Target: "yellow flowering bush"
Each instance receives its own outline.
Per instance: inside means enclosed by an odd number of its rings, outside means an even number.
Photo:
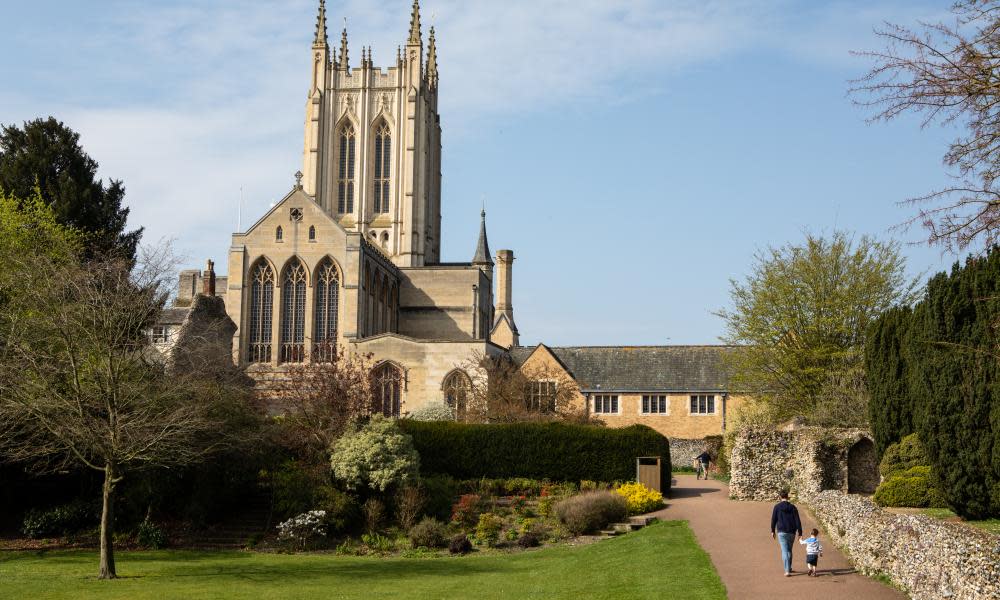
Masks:
[[[663,507],[663,497],[661,493],[648,488],[642,484],[637,482],[631,482],[623,484],[616,488],[616,492],[625,498],[630,515],[642,514],[654,511]]]

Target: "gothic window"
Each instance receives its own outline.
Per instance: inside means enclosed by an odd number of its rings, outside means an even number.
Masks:
[[[283,239],[283,230],[281,226],[277,226],[275,236],[276,241],[281,242]]]
[[[248,330],[248,363],[266,363],[271,361],[271,348],[273,305],[274,277],[273,272],[267,262],[261,261],[250,270],[250,307],[247,326]]]
[[[375,400],[374,410],[388,417],[396,417],[400,415],[402,376],[401,370],[391,363],[383,363],[373,371],[373,384]]]
[[[304,358],[304,327],[305,315],[306,271],[301,261],[295,258],[293,263],[286,268],[282,282],[281,339],[281,362],[289,362],[293,363],[302,362]]]
[[[390,176],[391,154],[391,135],[387,124],[383,122],[376,130],[374,150],[374,200],[373,209],[374,213],[388,213],[390,200]]]
[[[355,130],[351,123],[345,122],[341,127],[338,133],[339,154],[338,169],[338,202],[337,209],[340,214],[352,213],[354,209],[356,142]]]
[[[309,241],[315,241],[316,237],[316,233],[315,226],[310,226],[308,233],[309,238],[308,236]]]
[[[315,304],[314,311],[315,332],[314,337],[315,346],[313,356],[314,362],[332,362],[336,349],[338,325],[339,287],[339,274],[331,259],[325,259],[317,271]]]
[[[447,376],[444,381],[443,388],[445,402],[454,412],[457,421],[464,420],[468,406],[468,402],[471,395],[471,380],[464,372],[457,370]]]

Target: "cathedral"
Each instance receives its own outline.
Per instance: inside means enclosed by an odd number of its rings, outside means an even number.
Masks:
[[[477,245],[474,231],[469,234],[470,262],[441,262],[441,126],[438,111],[438,71],[434,28],[424,44],[418,2],[414,2],[407,39],[389,68],[375,67],[370,49],[362,49],[360,63],[351,64],[346,28],[342,34],[338,53],[328,45],[325,2],[321,0],[311,50],[308,95],[305,108],[303,164],[292,190],[246,231],[231,236],[227,277],[184,272],[177,301],[183,306],[213,278],[213,293],[224,297],[227,314],[238,327],[233,339],[233,359],[251,373],[275,372],[284,365],[327,361],[338,348],[373,357],[377,365],[375,379],[383,413],[398,416],[430,400],[441,401],[444,388],[466,388],[471,382],[462,367],[478,356],[494,356],[519,343],[511,303],[512,250],[501,250],[490,256],[484,211]],[[495,303],[494,278],[500,291]]]
[[[291,190],[246,231],[233,234],[228,253],[228,274],[216,277],[211,260],[205,271],[182,271],[175,306],[166,310],[150,335],[164,353],[215,314],[225,325],[224,349],[232,333],[232,360],[260,381],[289,365],[325,363],[339,350],[373,357],[376,401],[384,415],[403,416],[429,404],[449,403],[458,410],[458,399],[470,390],[476,358],[506,355],[528,376],[527,404],[551,406],[558,386],[572,385],[578,407],[612,427],[643,423],[672,438],[678,451],[687,441],[695,453],[705,438],[725,431],[728,411],[742,398],[730,396],[723,358],[730,349],[724,346],[521,347],[512,309],[512,250],[490,252],[484,212],[477,238],[469,231],[470,262],[441,262],[441,122],[438,110],[438,57],[433,27],[424,46],[418,0],[414,0],[407,37],[390,67],[375,67],[370,49],[362,48],[359,63],[351,64],[346,28],[336,51],[328,44],[325,0],[320,0],[310,56],[309,91],[305,106],[303,161]]]

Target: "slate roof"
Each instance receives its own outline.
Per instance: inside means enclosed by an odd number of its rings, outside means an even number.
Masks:
[[[190,311],[190,307],[175,308],[177,307],[170,307],[162,310],[156,322],[159,325],[178,325],[182,324],[185,318]]]
[[[724,355],[732,351],[733,346],[615,346],[593,347],[548,347],[573,377],[582,390],[650,392],[659,391],[726,391],[728,379],[723,360]],[[511,350],[511,355],[515,362],[522,364],[536,347],[519,347]]]

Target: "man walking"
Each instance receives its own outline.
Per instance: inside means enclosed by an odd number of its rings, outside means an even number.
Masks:
[[[697,472],[697,479],[701,479],[703,474],[706,481],[708,478],[708,468],[711,460],[711,456],[706,450],[695,458],[695,465]]]
[[[772,540],[776,537],[779,543],[786,578],[792,575],[792,554],[793,544],[796,538],[802,535],[802,527],[797,508],[789,500],[789,494],[787,490],[782,490],[779,495],[779,502],[773,507],[770,527]]]

